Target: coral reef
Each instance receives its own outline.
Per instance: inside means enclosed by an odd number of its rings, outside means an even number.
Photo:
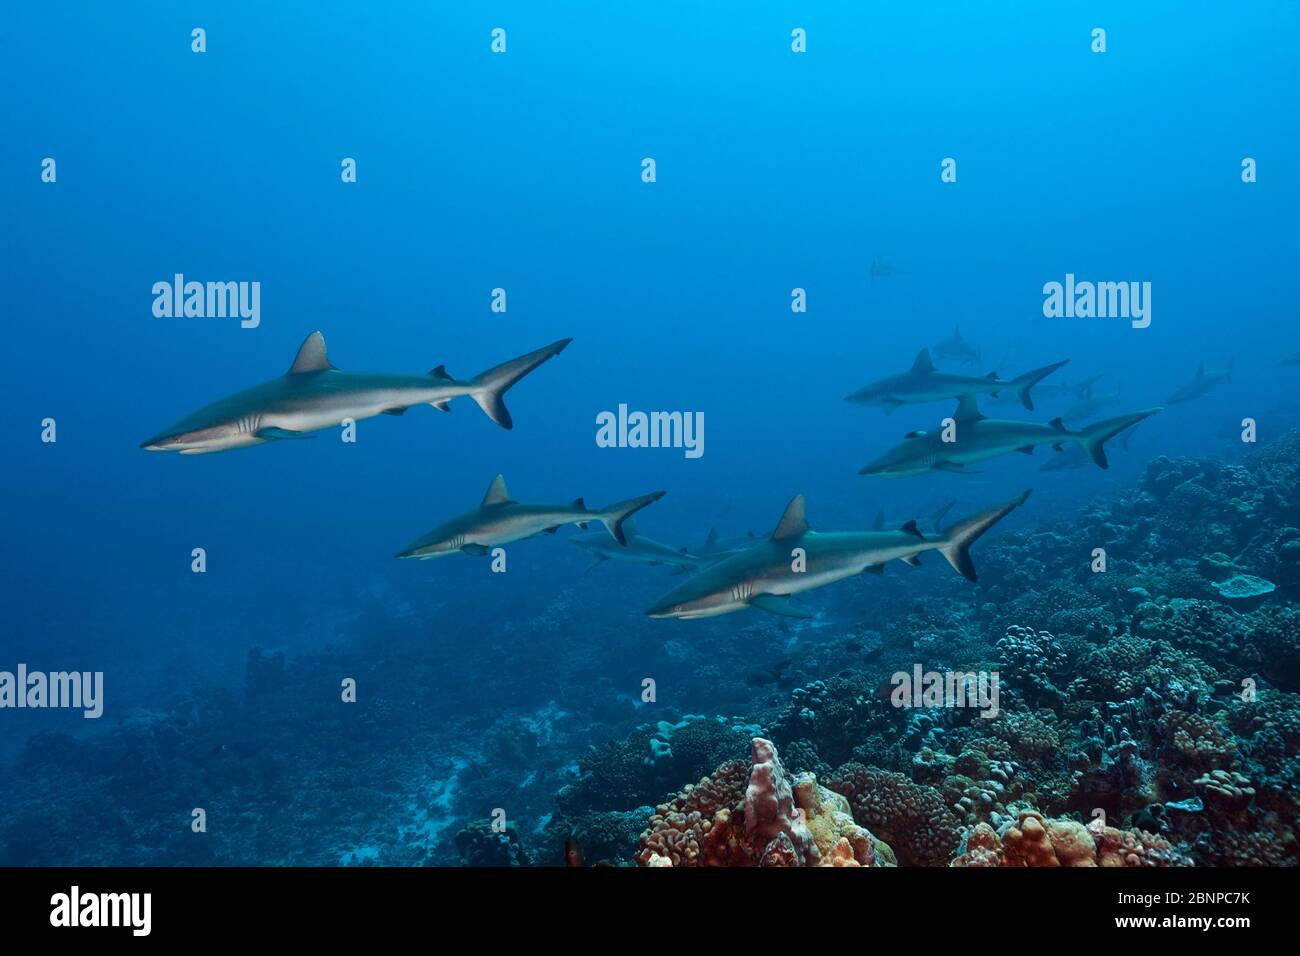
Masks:
[[[846,804],[807,773],[790,782],[772,741],[753,738],[751,762],[735,761],[722,765],[714,775],[688,787],[671,802],[657,807],[642,837],[638,862],[647,867],[685,866],[894,866],[891,850],[853,820]]]

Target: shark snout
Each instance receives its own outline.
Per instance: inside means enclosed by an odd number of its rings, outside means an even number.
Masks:
[[[139,447],[142,449],[150,451],[164,451],[171,450],[179,441],[179,436],[172,434],[162,433],[155,436],[142,442]]]

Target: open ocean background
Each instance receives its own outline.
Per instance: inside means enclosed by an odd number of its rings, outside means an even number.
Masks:
[[[243,687],[250,647],[282,649],[289,659],[377,630],[399,635],[405,655],[424,647],[428,697],[490,724],[504,706],[534,701],[581,713],[581,680],[558,692],[544,665],[520,673],[513,693],[479,696],[478,645],[558,659],[580,642],[592,673],[639,691],[640,661],[664,642],[702,640],[693,622],[645,622],[640,613],[675,581],[658,568],[594,569],[562,532],[511,546],[506,576],[467,556],[427,563],[394,561],[396,548],[477,502],[497,472],[519,500],[607,503],[662,488],[668,495],[637,517],[641,530],[674,546],[697,546],[709,529],[767,534],[794,493],[804,493],[814,529],[867,529],[879,509],[901,521],[956,497],[954,517],[1032,486],[1035,497],[994,534],[1069,513],[1132,484],[1156,455],[1240,457],[1239,420],[1257,417],[1263,443],[1300,421],[1295,369],[1277,361],[1300,350],[1296,277],[1300,138],[1300,7],[1267,0],[1238,9],[1207,3],[691,4],[46,4],[13,6],[0,21],[0,88],[7,107],[0,145],[6,465],[0,472],[0,669],[104,670],[106,715],[90,722],[74,711],[0,711],[0,760],[13,760],[37,731],[91,736],[199,686]],[[1050,383],[1100,374],[1122,397],[1092,420],[1160,403],[1197,370],[1235,362],[1230,384],[1144,423],[1110,468],[1039,473],[1050,451],[992,462],[979,473],[881,481],[855,472],[912,428],[934,427],[949,405],[909,406],[889,416],[842,400],[870,380],[901,370],[957,326],[1004,377],[1068,357]],[[334,434],[197,458],[141,452],[140,441],[210,400],[283,373],[308,332],[323,331],[333,363],[345,370],[421,373],[441,363],[461,378],[567,335],[574,344],[509,392],[514,431],[497,428],[469,401],[361,422],[355,446]],[[595,415],[618,408],[704,412],[706,454],[596,447]],[[1077,278],[1153,283],[1153,322],[1042,318],[1042,285]],[[262,322],[153,317],[151,285],[179,272],[196,281],[260,281]],[[904,572],[839,585],[812,601],[864,619]],[[599,634],[530,628],[561,592],[591,613]],[[1037,412],[996,404],[989,415],[1046,422],[1069,400],[1039,399]],[[753,625],[754,610],[712,624],[723,631]],[[508,53],[490,53],[492,28],[508,30]],[[807,29],[808,53],[790,52],[791,28]],[[1242,157],[1258,160],[1259,182],[1241,183]],[[189,572],[193,547],[207,549],[207,574]],[[1107,29],[1107,53],[1088,50],[1094,26]],[[41,183],[42,158],[57,159],[57,184]],[[957,159],[958,182],[939,182],[944,157]],[[340,182],[342,158],[356,158],[358,182]],[[791,313],[793,288],[807,289],[808,313]],[[194,26],[207,29],[207,53],[190,52]],[[45,417],[57,419],[58,443],[40,443]],[[508,313],[489,310],[495,287],[508,291]],[[642,158],[656,159],[657,183],[641,182]],[[877,257],[898,274],[871,278]]]

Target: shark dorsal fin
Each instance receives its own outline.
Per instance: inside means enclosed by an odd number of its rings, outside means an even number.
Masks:
[[[506,503],[510,502],[505,481],[503,475],[498,474],[492,481],[489,486],[481,503],[481,506],[487,506]]]
[[[982,420],[985,416],[980,411],[974,394],[965,394],[960,398],[953,418],[959,422],[970,422]]]
[[[313,331],[303,342],[288,372],[291,375],[326,370],[335,368],[329,361],[323,336],[319,331]]]
[[[923,348],[919,353],[912,367],[911,371],[915,373],[927,373],[935,371],[935,367],[932,361],[929,349]]]
[[[872,527],[873,530],[880,530],[884,528],[885,522],[885,518],[883,510],[879,510],[876,515]]]
[[[716,527],[710,527],[705,540],[705,548],[706,550],[711,547],[716,543],[718,536]]]
[[[904,435],[904,439],[913,439],[923,437],[927,434],[925,430],[914,430]]]
[[[439,365],[428,373],[431,377],[441,380],[451,381],[455,379],[447,372],[444,365]]]
[[[923,534],[919,529],[916,521],[912,519],[903,524],[900,529],[903,532],[918,538],[924,538]]]
[[[802,495],[797,495],[787,506],[781,518],[771,536],[771,540],[778,541],[798,537],[806,533],[809,529],[805,513],[805,503]]]
[[[1198,367],[1196,375],[1196,378],[1199,379],[1203,378],[1205,374],[1204,364],[1202,362]]]

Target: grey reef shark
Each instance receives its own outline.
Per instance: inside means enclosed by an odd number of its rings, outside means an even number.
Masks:
[[[1230,380],[1233,362],[1230,358],[1227,366],[1223,369],[1213,370],[1207,370],[1203,364],[1198,367],[1196,375],[1193,379],[1177,389],[1167,400],[1167,404],[1172,404],[1186,402],[1203,396],[1216,387]]]
[[[424,376],[339,371],[329,360],[322,334],[317,331],[307,337],[285,375],[225,397],[199,410],[140,444],[145,450],[203,454],[287,439],[311,437],[309,433],[341,424],[346,419],[357,421],[382,414],[401,415],[411,406],[428,405],[449,412],[451,400],[465,395],[473,398],[493,422],[509,430],[513,422],[502,398],[507,390],[527,374],[564,349],[572,339],[565,338],[464,380],[454,379],[441,364]]]
[[[1002,379],[994,372],[983,378],[938,371],[933,363],[929,349],[922,349],[908,372],[887,377],[864,386],[846,397],[845,401],[866,405],[880,405],[888,415],[902,405],[957,399],[966,394],[986,394],[995,396],[1004,390],[1013,391],[1026,409],[1034,410],[1031,390],[1038,382],[1066,364],[1068,360],[1055,363],[1008,380]]]
[[[676,574],[696,570],[708,562],[706,558],[690,553],[686,547],[674,548],[640,533],[633,518],[623,522],[623,531],[626,541],[626,545],[620,545],[603,531],[585,532],[568,537],[571,543],[592,555],[593,559],[587,570],[609,561],[629,563],[670,566]]]
[[[937,551],[962,575],[973,582],[977,576],[969,552],[970,546],[985,532],[1028,498],[1028,489],[1003,504],[958,522],[942,534],[928,535],[919,530],[913,520],[894,531],[841,532],[821,533],[810,530],[802,494],[789,503],[771,536],[766,541],[713,563],[671,591],[645,613],[652,618],[696,619],[716,616],[753,607],[786,617],[809,618],[810,613],[791,604],[790,597],[865,572],[882,573],[886,563],[895,559],[916,566],[924,552]]]
[[[1041,398],[1058,399],[1073,395],[1078,399],[1084,398],[1101,375],[1097,375],[1077,383],[1057,382],[1044,382],[1036,386],[1035,393]],[[1001,404],[1013,404],[1016,399],[1015,393],[1004,392],[992,397],[992,403]]]
[[[627,546],[628,540],[624,530],[625,522],[631,515],[661,498],[666,492],[658,491],[612,505],[603,509],[589,510],[581,497],[570,504],[531,504],[516,502],[509,497],[503,476],[497,475],[490,484],[480,506],[433,529],[397,554],[398,558],[432,559],[459,553],[485,555],[492,548],[522,540],[541,533],[555,533],[564,524],[575,524],[584,529],[593,521],[601,522],[619,546]]]
[[[1097,465],[1104,469],[1109,467],[1104,448],[1106,441],[1162,409],[1152,408],[1102,421],[1078,430],[1069,429],[1059,417],[1045,424],[987,418],[980,413],[974,395],[961,398],[953,417],[953,441],[943,441],[946,430],[910,432],[903,442],[860,470],[859,474],[896,478],[941,471],[971,474],[966,466],[1016,452],[1031,454],[1036,446],[1047,445],[1060,452],[1067,444],[1078,443]]]
[[[1077,470],[1090,467],[1092,463],[1091,458],[1081,445],[1072,444],[1065,447],[1063,452],[1049,458],[1039,471],[1047,472]],[[1123,430],[1116,440],[1120,448],[1127,452],[1130,447],[1130,442],[1141,426],[1135,425]],[[1234,426],[1233,433],[1237,431]]]
[[[950,499],[938,507],[930,517],[930,525],[936,532],[940,529],[943,519],[956,504],[956,499]],[[876,531],[883,530],[891,523],[884,510],[879,509],[873,521],[872,530]]]
[[[1078,396],[1078,401],[1061,414],[1061,418],[1068,421],[1074,421],[1090,417],[1107,406],[1118,402],[1120,395],[1119,388],[1108,390],[1099,390],[1093,387],[1096,381],[1101,376],[1096,376],[1087,383]]]
[[[757,543],[760,538],[752,530],[744,535],[721,535],[715,527],[711,527],[708,532],[704,541],[697,552],[700,556],[709,558],[750,547]]]
[[[932,347],[932,353],[942,359],[948,359],[966,365],[978,365],[982,360],[980,351],[965,340],[961,335],[959,327],[955,326],[952,335]]]

